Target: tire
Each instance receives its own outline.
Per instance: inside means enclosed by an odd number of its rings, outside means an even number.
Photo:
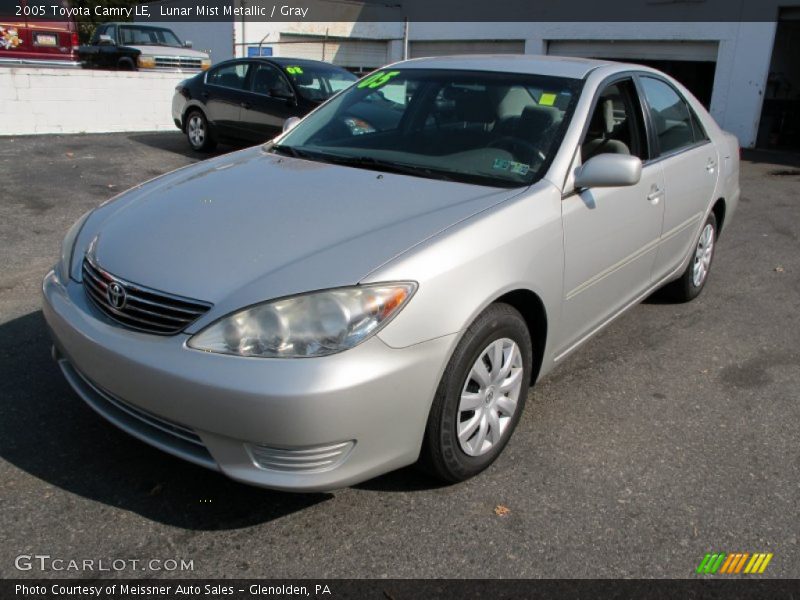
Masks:
[[[184,129],[189,143],[193,150],[201,152],[207,152],[213,150],[216,146],[216,142],[211,135],[206,117],[201,110],[192,110],[186,116]]]
[[[688,302],[697,297],[702,291],[707,281],[714,255],[717,238],[717,223],[714,213],[710,213],[697,241],[690,261],[681,277],[665,286],[663,290],[666,297],[676,302]]]
[[[420,462],[421,467],[446,482],[454,483],[473,477],[491,465],[500,454],[513,433],[523,410],[529,387],[533,352],[531,338],[525,321],[518,311],[507,304],[497,303],[488,307],[470,326],[454,352],[439,384],[428,419]],[[498,344],[503,352],[499,370],[494,366],[492,358]],[[477,403],[474,411],[466,410],[473,402]],[[480,372],[479,359],[483,364],[485,372]],[[477,374],[483,375],[484,383],[479,382]],[[459,440],[459,429],[465,434]],[[486,438],[481,441],[481,431]],[[508,385],[513,379],[513,387]]]

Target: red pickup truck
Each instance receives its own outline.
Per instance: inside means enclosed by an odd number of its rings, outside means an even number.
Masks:
[[[53,21],[26,17],[21,14],[10,18],[0,19],[0,65],[61,66],[80,66],[77,54],[79,43],[77,25],[73,20]],[[27,3],[23,0],[22,7]]]

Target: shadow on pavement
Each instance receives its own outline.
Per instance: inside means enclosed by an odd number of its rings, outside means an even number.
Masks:
[[[800,167],[800,153],[774,150],[742,149],[742,160],[757,163],[771,164],[792,167]]]
[[[177,130],[173,132],[165,132],[132,134],[128,136],[129,140],[142,144],[149,147],[178,154],[196,160],[202,160],[234,151],[247,147],[247,144],[235,145],[219,144],[215,150],[211,152],[198,152],[193,150],[190,146],[185,136]]]
[[[0,457],[35,477],[74,494],[139,514],[148,519],[191,530],[224,530],[242,528],[270,521],[307,508],[331,498],[331,494],[291,494],[271,491],[236,483],[219,474],[190,464],[151,448],[105,422],[73,393],[50,356],[50,341],[42,314],[38,311],[0,325],[0,379],[4,387],[0,406]]]

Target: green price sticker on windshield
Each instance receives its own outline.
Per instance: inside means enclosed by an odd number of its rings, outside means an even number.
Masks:
[[[371,89],[376,89],[386,84],[394,77],[400,73],[399,71],[379,71],[364,79],[364,80],[358,83],[357,88],[363,88],[368,87]]]
[[[287,73],[294,75],[298,75],[303,73],[303,71],[301,67],[297,66],[289,66],[285,69]]]

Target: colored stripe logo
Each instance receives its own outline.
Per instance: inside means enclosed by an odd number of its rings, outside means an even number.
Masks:
[[[696,570],[696,574],[759,574],[764,573],[773,556],[773,553],[756,553],[752,554],[746,553],[706,553]]]

